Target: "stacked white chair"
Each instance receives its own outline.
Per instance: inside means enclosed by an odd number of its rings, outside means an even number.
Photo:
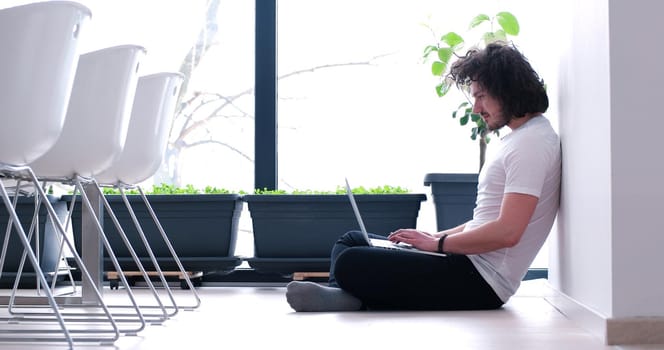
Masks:
[[[62,129],[78,59],[79,31],[91,15],[88,9],[78,4],[66,2],[51,2],[25,5],[0,10],[0,42],[2,46],[0,53],[0,70],[3,83],[0,87],[2,125],[0,143],[0,159],[4,164],[24,165],[44,154],[56,141]]]
[[[138,234],[160,279],[173,303],[176,304],[164,275],[136,216],[125,194],[125,189],[132,188],[137,189],[161,236],[172,257],[180,271],[195,299],[195,305],[178,306],[190,309],[200,307],[200,299],[190,279],[142,189],[139,184],[150,178],[160,168],[167,145],[168,138],[180,86],[183,80],[181,73],[163,72],[140,77],[135,96],[127,139],[122,152],[109,168],[94,177],[102,186],[110,186],[119,189],[124,203],[136,228]]]
[[[90,178],[110,166],[123,149],[128,129],[131,108],[136,89],[139,65],[145,54],[145,48],[135,45],[121,45],[102,49],[86,53],[80,56],[65,122],[60,136],[55,144],[45,153],[30,163],[33,170],[40,178],[56,180],[71,181],[77,176]]]
[[[74,2],[52,1],[0,9],[0,75],[2,80],[0,91],[0,180],[11,179],[28,181],[34,185],[36,192],[69,248],[73,247],[46,196],[29,164],[47,152],[56,142],[62,131],[78,59],[79,33],[91,15],[88,8]],[[72,348],[76,340],[87,340],[73,336],[76,332],[70,329],[53,294],[49,289],[44,289],[50,312],[41,312],[47,315],[34,317],[41,322],[55,321],[56,327],[28,327],[29,319],[24,317],[20,323],[11,317],[3,318],[9,321],[0,327],[0,341],[23,342],[64,341]],[[0,181],[0,196],[9,213],[10,219],[24,247],[26,254],[40,281],[46,286],[46,279],[10,199],[4,183]],[[109,341],[117,340],[118,332],[113,320],[109,317],[113,335],[103,338]],[[90,275],[83,269],[84,278]],[[102,305],[107,316],[109,311]]]
[[[127,137],[123,150],[112,164],[102,172],[96,175],[97,181],[102,184],[118,184],[133,185],[138,184],[150,178],[161,166],[167,145],[170,127],[175,110],[175,105],[183,78],[180,73],[163,72],[139,77]]]
[[[121,278],[131,305],[116,305],[124,312],[112,313],[135,326],[121,329],[122,334],[135,334],[145,328],[146,320],[149,316],[151,322],[161,322],[171,317],[154,286],[150,281],[137,256],[95,180],[95,176],[111,165],[119,155],[124,147],[138,79],[139,64],[145,53],[145,48],[134,45],[124,45],[106,48],[81,55],[71,96],[66,119],[62,133],[54,146],[45,154],[30,164],[39,179],[46,182],[57,182],[75,185],[74,199],[70,206],[70,213],[73,211],[76,195],[80,193],[83,207],[92,218],[91,222],[105,250],[110,257],[117,271],[122,272],[121,268],[91,202],[89,194],[99,199],[114,223],[122,240],[146,278],[155,301],[149,308],[159,308],[161,313],[151,314],[143,312],[131,290],[130,285],[122,273]],[[127,307],[133,308],[133,313],[124,313]]]

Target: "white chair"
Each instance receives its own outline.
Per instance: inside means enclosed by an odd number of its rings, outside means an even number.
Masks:
[[[26,179],[33,183],[51,219],[58,223],[57,216],[28,164],[46,152],[56,141],[61,133],[78,59],[79,33],[91,15],[88,8],[73,2],[52,1],[12,7],[0,10],[0,74],[2,80],[0,87],[0,179]],[[27,323],[17,322],[0,330],[0,341],[21,342],[48,341],[65,341],[72,349],[75,339],[59,309],[58,303],[50,290],[44,289],[51,311],[50,317],[43,317],[43,321],[56,319],[59,329],[50,329],[26,327]],[[42,284],[46,285],[46,280],[37,258],[23,229],[3,182],[0,180],[0,195],[10,216],[10,221],[22,242],[27,256]],[[64,234],[64,229],[59,225],[59,231],[72,250],[72,245]],[[117,339],[117,329],[115,335],[107,339]],[[7,321],[17,321],[10,316]]]
[[[130,124],[124,148],[115,161],[102,172],[95,176],[98,182],[102,184],[138,184],[150,178],[160,167],[166,150],[171,123],[174,115],[179,89],[183,79],[180,73],[163,72],[139,77],[134,99]]]
[[[110,166],[123,149],[128,129],[131,106],[134,99],[138,77],[139,64],[145,53],[145,48],[135,45],[121,45],[102,49],[87,53],[80,56],[64,126],[61,134],[56,143],[42,156],[30,163],[39,180],[46,182],[57,182],[75,185],[75,194],[80,193],[83,207],[87,212],[89,222],[117,269],[121,271],[119,265],[102,227],[97,212],[91,203],[98,198],[112,217],[112,212],[95,181],[94,176]],[[134,313],[113,313],[136,326],[122,329],[122,333],[135,334],[145,328],[146,316],[155,317],[159,323],[169,317],[168,313],[154,287],[150,285],[156,301],[162,312],[155,315],[145,315],[129,287],[127,280],[122,278],[129,300]],[[118,230],[129,251],[133,251],[123,231]],[[81,254],[92,253],[96,250],[100,250],[99,245]],[[91,287],[101,289],[100,283],[93,282]],[[98,266],[101,255],[92,263]],[[71,201],[70,214],[73,209],[75,201]],[[76,261],[80,268],[84,266],[83,262]]]
[[[56,143],[44,154],[29,164],[40,179],[62,179],[69,182],[77,176],[88,178],[94,177],[110,166],[122,151],[127,136],[132,104],[135,94],[140,62],[145,54],[144,47],[133,45],[121,45],[102,49],[82,54],[80,57],[64,126]]]
[[[200,304],[200,299],[190,279],[151,206],[147,198],[138,184],[150,178],[160,167],[167,145],[168,135],[173,117],[179,89],[184,77],[179,73],[163,72],[140,77],[133,105],[129,131],[123,151],[112,165],[102,173],[94,176],[101,185],[119,188],[123,200],[153,266],[171,298],[173,297],[167,282],[140,223],[137,219],[124,191],[127,188],[137,188],[142,198],[146,208],[151,215],[164,243],[168,249],[171,257],[178,266],[180,274],[186,282],[196,301],[194,305],[185,306],[185,308],[197,308]]]
[[[30,4],[0,10],[0,70],[3,83],[0,86],[0,98],[2,98],[2,129],[0,133],[0,159],[3,163],[15,165],[25,165],[42,155],[56,142],[63,125],[78,59],[79,31],[91,15],[88,9],[75,3],[54,1],[47,3]],[[30,132],[25,131],[29,126]]]

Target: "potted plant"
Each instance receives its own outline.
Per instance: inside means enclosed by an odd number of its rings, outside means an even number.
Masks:
[[[240,194],[211,187],[199,190],[190,185],[182,188],[162,184],[147,192],[146,196],[157,217],[186,271],[208,273],[229,273],[243,261],[235,253],[239,219],[243,205]],[[138,219],[162,271],[180,271],[171,254],[141,197],[137,195],[137,191],[126,191],[128,200]],[[113,189],[104,188],[105,196],[143,265],[148,270],[154,269],[129,213],[118,191]],[[123,271],[135,271],[137,267],[130,255],[108,213],[104,213],[103,228],[116,255]],[[80,196],[72,217],[74,235],[77,249],[81,250],[81,209]],[[107,272],[116,270],[105,253],[104,268]],[[72,196],[63,196],[63,200],[70,201]]]
[[[347,231],[360,229],[344,187],[338,187],[336,191],[327,192],[307,191],[296,191],[289,193],[282,191],[256,191],[255,195],[243,195],[243,201],[247,202],[252,221],[254,238],[254,257],[247,259],[250,266],[258,272],[274,273],[289,275],[295,272],[329,272],[331,248],[338,238]],[[362,187],[352,189],[368,231],[385,236],[398,228],[415,227],[421,202],[426,200],[426,195],[410,193],[401,187],[383,186],[369,189]]]
[[[457,174],[453,173],[430,173],[425,175],[424,184],[432,187],[432,195],[436,209],[437,229],[442,230],[454,227],[467,221],[472,218],[477,193],[478,173]],[[438,79],[434,89],[439,97],[445,97],[454,83],[449,76],[449,71],[456,58],[466,54],[466,40],[459,34],[455,32],[447,32],[435,44],[426,46],[424,50],[424,59],[434,58],[431,64],[431,72]],[[479,47],[495,41],[509,41],[511,36],[518,36],[520,29],[517,19],[512,13],[503,11],[491,17],[485,14],[479,14],[470,21],[469,31],[479,35],[478,41],[474,46]],[[471,125],[470,138],[479,144],[479,173],[485,162],[487,144],[490,140],[489,132],[484,121],[478,114],[472,113],[472,105],[469,99],[465,99],[451,114],[452,118],[458,119],[461,126]],[[482,33],[477,31],[482,28],[486,28]],[[467,91],[463,93],[468,98]]]

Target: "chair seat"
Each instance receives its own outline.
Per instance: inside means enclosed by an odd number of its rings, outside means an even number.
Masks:
[[[144,47],[133,45],[123,45],[103,49],[87,53],[80,56],[65,122],[62,132],[56,143],[46,153],[30,164],[39,178],[56,178],[80,176],[91,177],[109,167],[122,150],[125,142],[128,128],[132,102],[134,98],[138,76],[137,72],[139,64],[145,53]]]
[[[154,174],[160,166],[167,146],[169,130],[174,113],[175,105],[183,78],[180,73],[163,72],[139,77],[131,114],[130,125],[123,150],[108,168],[95,176],[98,182],[104,184],[114,184],[118,183],[131,184],[137,184],[143,182]]]
[[[26,165],[44,154],[56,141],[61,133],[79,56],[79,32],[91,15],[89,9],[73,2],[46,2],[13,7],[0,10],[0,75],[2,81],[0,90],[0,163],[16,165]]]

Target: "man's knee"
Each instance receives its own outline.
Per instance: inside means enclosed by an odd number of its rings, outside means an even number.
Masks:
[[[345,245],[350,247],[357,246],[367,246],[367,243],[361,231],[353,230],[354,231],[349,231],[344,234],[339,238],[339,242]]]
[[[353,279],[357,273],[362,261],[365,257],[362,251],[369,248],[354,247],[344,250],[337,258],[335,264],[335,276],[338,284],[341,281],[347,282],[349,279]]]
[[[345,250],[337,257],[335,264],[335,274],[337,281],[353,279],[358,277],[363,279],[366,278],[367,274],[371,274],[381,269],[385,258],[385,253],[390,252],[387,250],[377,249],[366,246],[361,246],[357,247],[353,247]]]

